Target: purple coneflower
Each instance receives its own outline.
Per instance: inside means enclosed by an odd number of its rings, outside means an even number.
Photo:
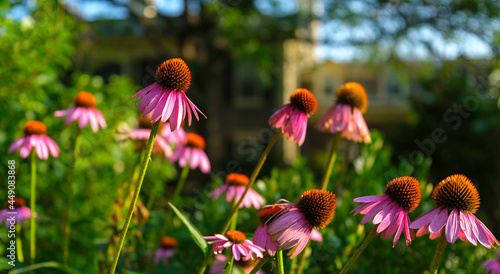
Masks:
[[[301,145],[303,144],[306,134],[308,117],[314,114],[317,108],[317,101],[314,95],[308,89],[297,89],[292,94],[290,98],[290,103],[283,106],[271,116],[268,122],[273,128],[281,128],[282,134],[286,134],[288,139],[291,139]]]
[[[332,133],[341,132],[344,138],[358,142],[371,143],[371,139],[369,130],[363,117],[363,113],[365,113],[368,106],[368,97],[364,88],[359,83],[353,82],[348,82],[340,87],[336,92],[336,103],[327,110],[320,120],[317,128],[322,131],[327,131]]]
[[[214,200],[218,199],[225,191],[227,203],[234,200],[239,201],[245,190],[245,189],[249,182],[249,178],[243,174],[232,173],[226,176],[226,183],[220,187],[213,191],[208,194],[213,197],[213,201]],[[240,203],[240,208],[244,206],[249,208],[253,205],[258,210],[264,202],[263,198],[254,190],[250,188],[244,198],[241,204]]]
[[[140,115],[138,118],[138,128],[134,129],[119,130],[118,133],[124,134],[130,139],[134,140],[138,140],[137,145],[138,148],[142,148],[146,146],[146,141],[149,139],[152,127],[151,117],[144,118]],[[157,154],[163,153],[166,158],[170,158],[173,154],[172,149],[167,142],[164,136],[158,133],[155,138],[155,143],[154,141],[152,153]],[[164,124],[160,123],[158,130],[160,132],[164,129]]]
[[[227,261],[227,257],[224,255],[216,255],[215,257],[215,261],[212,267],[210,268],[209,273],[212,274],[219,274],[224,273],[224,269],[226,265]],[[247,261],[235,261],[233,265],[237,267],[245,273],[250,273],[253,269],[256,263],[257,263],[255,259],[251,259]],[[257,273],[258,274],[265,274],[265,272],[261,270],[260,269]]]
[[[279,248],[284,250],[293,247],[288,254],[292,258],[296,257],[305,247],[309,239],[314,228],[323,228],[330,223],[334,215],[336,207],[336,198],[334,194],[327,190],[318,190],[309,190],[303,193],[298,203],[291,203],[285,200],[279,200],[286,202],[281,204],[284,208],[271,217],[275,218],[268,224],[267,233],[271,234],[271,240],[279,243]]]
[[[253,253],[259,258],[263,258],[263,254],[262,254],[265,250],[251,241],[246,238],[245,234],[239,231],[235,230],[227,231],[225,236],[220,234],[215,234],[215,236],[207,236],[202,238],[209,240],[208,244],[213,244],[213,248],[214,254],[221,254],[224,249],[231,248],[232,254],[236,262],[240,260],[246,261],[254,259]]]
[[[178,244],[175,238],[164,236],[162,238],[160,247],[156,249],[154,259],[154,264],[158,264],[160,260],[162,261],[163,265],[168,266],[168,259],[173,256],[177,249]]]
[[[138,111],[143,113],[143,117],[147,117],[151,114],[153,123],[160,119],[163,123],[170,119],[170,127],[172,131],[179,129],[182,121],[186,116],[186,112],[188,117],[188,125],[191,125],[192,116],[191,109],[198,121],[199,119],[197,112],[205,116],[188,98],[185,93],[189,88],[191,81],[191,73],[186,63],[181,58],[174,58],[163,62],[158,68],[156,72],[156,82],[136,93],[132,98],[137,98],[136,102],[140,100],[138,107]]]
[[[205,142],[204,138],[197,134],[189,133],[186,138],[186,144],[178,148],[171,159],[172,162],[178,161],[180,167],[184,167],[189,161],[190,168],[193,169],[199,167],[203,173],[210,173],[210,163],[208,158],[204,151],[205,147]]]
[[[39,121],[28,121],[23,128],[24,136],[14,141],[9,148],[8,152],[11,153],[14,151],[20,151],[21,158],[25,158],[29,156],[33,148],[40,159],[44,160],[48,159],[49,153],[54,157],[58,157],[60,149],[54,141],[46,135],[47,130],[45,125]]]
[[[178,129],[173,131],[170,128],[170,126],[164,126],[162,130],[160,131],[160,135],[165,139],[168,144],[173,145],[177,148],[186,144],[187,136],[187,134],[183,128],[184,122],[185,121],[183,121]],[[169,124],[168,120],[165,124]]]
[[[20,223],[18,224],[24,225],[25,220],[29,220],[31,216],[31,210],[25,206],[25,202],[22,198],[14,197],[13,200],[8,199],[5,204],[5,209],[0,211],[0,225],[3,221],[8,229],[12,225],[10,217],[15,217],[15,224]],[[36,212],[35,214],[35,218],[38,219]]]
[[[491,274],[500,274],[500,258],[496,259],[494,259],[486,261],[482,264],[482,267]],[[497,255],[497,257],[500,257],[500,251]]]
[[[54,115],[57,117],[66,117],[65,125],[69,125],[72,121],[77,121],[81,130],[90,124],[93,132],[97,132],[99,128],[99,124],[103,128],[107,127],[104,117],[100,111],[96,107],[97,104],[94,95],[91,93],[82,91],[77,94],[74,100],[75,106],[71,108],[64,110],[55,111]]]
[[[266,250],[271,256],[274,256],[276,252],[278,246],[278,242],[271,239],[271,235],[267,232],[268,228],[268,222],[271,223],[275,218],[277,213],[281,211],[285,206],[283,205],[277,205],[273,207],[268,207],[263,209],[259,211],[258,216],[261,223],[256,230],[253,236],[252,240],[255,244],[260,246]]]
[[[479,207],[480,199],[478,191],[469,179],[463,175],[459,174],[450,176],[440,182],[434,189],[431,196],[436,206],[434,209],[424,214],[415,220],[410,226],[411,229],[418,229],[416,236],[418,237],[430,232],[430,239],[436,239],[444,232],[448,243],[454,243],[458,237],[463,241],[468,241],[476,246],[478,241],[484,246],[488,248],[494,248],[494,244],[500,245],[497,240],[491,232],[474,214]]]
[[[374,217],[372,223],[378,225],[376,232],[381,233],[381,237],[387,240],[391,238],[394,233],[396,233],[393,242],[393,247],[399,239],[403,231],[407,246],[414,238],[414,234],[410,227],[410,220],[408,216],[408,212],[412,212],[419,204],[421,199],[421,189],[418,180],[412,177],[403,176],[392,180],[386,186],[385,195],[375,196],[366,196],[357,198],[352,201],[357,202],[362,202],[363,204],[354,209],[351,213],[355,211],[354,215],[360,214],[366,214],[361,223],[364,224]]]

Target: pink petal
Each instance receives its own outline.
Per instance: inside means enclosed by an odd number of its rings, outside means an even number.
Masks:
[[[302,252],[308,242],[308,241],[310,237],[310,232],[304,235],[302,239],[300,239],[298,245],[297,245],[287,254],[290,255],[290,259],[292,259]]]
[[[16,140],[9,146],[8,153],[11,153],[15,151],[19,150],[25,140],[25,137],[21,137]]]
[[[241,255],[237,247],[238,245],[236,245],[236,244],[232,246],[232,252],[235,260],[238,261],[240,260],[241,256]]]
[[[437,231],[441,230],[446,223],[448,219],[448,209],[444,208],[434,219],[430,224],[429,229],[430,232],[433,233],[437,232]]]
[[[459,223],[458,214],[456,209],[453,209],[448,218],[445,231],[446,239],[447,237],[448,242],[453,244],[456,240],[458,236],[459,232]],[[431,226],[432,228],[432,223]]]
[[[412,222],[410,226],[411,229],[417,229],[427,225],[431,223],[435,217],[439,212],[442,208],[438,207],[422,215]]]
[[[107,125],[103,115],[99,110],[95,109],[93,109],[94,112],[96,117],[97,117],[99,124],[103,129],[108,127],[107,126]]]
[[[98,119],[95,114],[90,108],[88,111],[87,109],[88,118],[93,132],[97,132],[99,128],[99,124]]]
[[[33,136],[28,136],[24,138],[26,139],[25,140],[20,149],[20,155],[23,159],[28,157],[33,147],[31,144],[31,137]]]
[[[66,126],[70,124],[71,122],[76,121],[79,119],[81,112],[81,108],[79,107],[74,107],[76,108],[72,108],[72,110],[67,116],[66,121],[65,119],[65,124]]]
[[[142,113],[143,117],[146,118],[150,115],[151,115],[151,122],[154,123],[161,117],[161,114],[163,103],[168,95],[168,93],[163,92],[159,92],[157,96],[153,97],[152,99],[144,109]],[[146,99],[141,99],[144,100]]]
[[[365,224],[367,222],[380,210],[387,205],[390,201],[390,199],[388,199],[381,202],[375,206],[366,214],[361,223],[361,224]]]
[[[439,231],[434,233],[430,233],[430,234],[429,238],[433,240],[443,235],[442,234],[443,229],[439,230]]]
[[[472,231],[472,226],[469,219],[466,215],[461,209],[459,215],[460,226],[467,240],[471,243],[476,246],[477,245],[477,241]]]
[[[361,203],[370,202],[376,202],[385,200],[389,198],[387,195],[378,195],[374,196],[367,196],[359,197],[354,199],[353,202],[363,202]]]
[[[166,102],[161,116],[162,118],[162,122],[167,122],[168,119],[170,119],[175,103],[176,96],[176,92],[169,92],[169,94]],[[170,120],[169,123],[170,128],[172,128],[170,124]]]
[[[429,231],[429,225],[424,225],[426,226],[421,227],[417,232],[416,236],[419,237],[424,235],[428,233]],[[411,224],[410,227],[411,229]]]
[[[402,210],[397,213],[400,213],[395,215],[398,215],[397,223],[398,227],[396,234],[393,241],[393,247],[394,247],[396,243],[399,239],[404,227],[403,221],[405,218],[406,211]]]
[[[399,215],[399,205],[396,203],[391,203],[391,204],[378,213],[375,217],[372,223],[375,224],[380,224],[377,228],[377,233],[379,233],[386,229],[391,223],[392,216],[396,214],[397,215]]]

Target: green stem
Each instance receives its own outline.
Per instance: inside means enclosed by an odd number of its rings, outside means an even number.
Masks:
[[[235,230],[237,226],[238,218],[238,213],[237,211],[232,219],[232,221],[230,226],[230,230]],[[236,198],[236,193],[233,200],[232,207],[234,207],[235,206],[238,200]]]
[[[227,274],[231,274],[234,262],[234,258],[231,251],[228,253],[230,254],[229,257],[228,262],[225,269],[225,273]]]
[[[327,189],[331,173],[336,159],[338,147],[340,143],[341,139],[341,134],[342,133],[338,132],[334,135],[333,140],[333,142],[331,146],[330,154],[329,155],[329,159],[322,178],[321,189]]]
[[[75,171],[76,161],[80,152],[80,148],[81,140],[80,136],[81,130],[77,125],[77,130],[74,144],[73,157],[71,162],[69,182],[68,191],[68,198],[66,212],[64,228],[63,256],[63,264],[67,264],[69,253],[70,240],[71,226],[70,216],[73,200],[73,193],[75,177]]]
[[[36,208],[36,168],[37,170],[36,163],[36,153],[32,150],[31,157],[31,194],[30,205],[31,209],[30,224],[30,261],[31,265],[35,264],[36,250],[36,224],[35,220]]]
[[[18,224],[16,224],[16,248],[18,257],[18,261],[22,263],[24,262],[24,255],[22,247],[21,227],[21,226],[18,222]]]
[[[278,267],[278,273],[283,274],[285,274],[284,270],[284,266],[282,250],[280,250],[282,249],[278,250],[276,255],[277,259]]]
[[[291,261],[291,265],[289,274],[290,273],[295,273],[295,272],[297,268],[297,257],[294,257]]]
[[[379,225],[375,225],[368,235],[365,238],[361,244],[347,263],[343,268],[340,273],[341,274],[347,273],[348,271],[352,266],[367,246],[377,233],[376,231],[378,226]]]
[[[269,258],[267,255],[265,256],[264,257],[264,258],[260,260],[258,264],[254,267],[250,273],[251,274],[255,274],[262,268]]]
[[[241,197],[237,203],[233,208],[220,234],[224,235],[228,228],[234,216],[238,212],[239,207],[248,191],[251,187],[255,181],[264,163],[265,162],[270,151],[275,144],[282,135],[281,131],[277,131],[273,138],[267,146],[257,164],[255,168],[243,193]]]
[[[116,268],[124,242],[127,233],[133,214],[135,208],[139,197],[139,195],[145,175],[148,165],[156,135],[159,125],[160,121],[158,121],[153,124],[149,138],[145,154],[143,160],[140,172],[140,176],[135,188],[133,199],[128,210],[128,214],[123,227],[118,244],[118,248],[113,261],[110,271],[111,274],[115,273]],[[128,195],[128,193],[125,194]]]
[[[432,274],[436,274],[438,271],[439,265],[441,261],[447,242],[447,240],[443,232],[440,237],[440,239],[438,245],[436,249],[435,255],[432,262],[429,273]]]

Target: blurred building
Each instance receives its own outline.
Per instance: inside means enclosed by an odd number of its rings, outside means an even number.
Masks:
[[[128,5],[131,15],[126,20],[99,20],[88,22],[89,30],[82,35],[75,62],[80,69],[101,76],[105,79],[114,74],[128,74],[141,88],[153,83],[156,69],[164,60],[176,57],[185,58],[193,73],[193,83],[187,94],[209,118],[196,123],[187,130],[199,132],[207,137],[207,151],[213,163],[227,172],[237,172],[241,163],[251,163],[257,160],[264,143],[273,138],[267,122],[270,115],[288,101],[290,94],[297,88],[307,88],[315,94],[319,103],[317,113],[311,117],[305,145],[301,149],[293,142],[286,141],[277,149],[287,163],[293,162],[300,149],[307,150],[319,142],[329,142],[329,134],[319,133],[314,128],[315,124],[326,110],[334,101],[334,93],[344,82],[359,81],[369,93],[370,105],[365,117],[369,127],[382,129],[392,124],[406,121],[410,112],[406,97],[410,90],[402,86],[391,75],[389,68],[358,63],[337,64],[329,61],[318,64],[316,56],[316,47],[313,40],[314,25],[302,17],[308,30],[291,32],[282,36],[278,36],[274,42],[282,45],[282,56],[276,56],[278,70],[271,85],[263,85],[259,76],[259,68],[244,61],[232,59],[224,48],[224,39],[207,39],[202,17],[185,13],[177,17],[156,16],[146,1],[130,1]],[[312,8],[309,4],[300,7],[305,15]],[[135,91],[124,91],[132,95]]]

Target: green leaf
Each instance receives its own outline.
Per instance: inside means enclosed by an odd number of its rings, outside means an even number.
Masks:
[[[18,269],[12,270],[8,273],[10,274],[14,274],[30,272],[37,269],[46,268],[54,268],[59,270],[65,273],[76,274],[80,274],[82,273],[68,266],[63,265],[57,262],[51,261],[48,262],[45,262]]]
[[[15,266],[12,266],[9,264],[10,260],[6,258],[1,258],[0,256],[0,271],[4,271],[12,268]],[[17,262],[18,261],[14,262],[17,263]]]
[[[184,224],[188,229],[191,235],[191,236],[195,242],[200,248],[203,252],[205,254],[206,252],[207,244],[201,233],[175,206],[169,202],[170,207],[171,207],[174,212]]]

